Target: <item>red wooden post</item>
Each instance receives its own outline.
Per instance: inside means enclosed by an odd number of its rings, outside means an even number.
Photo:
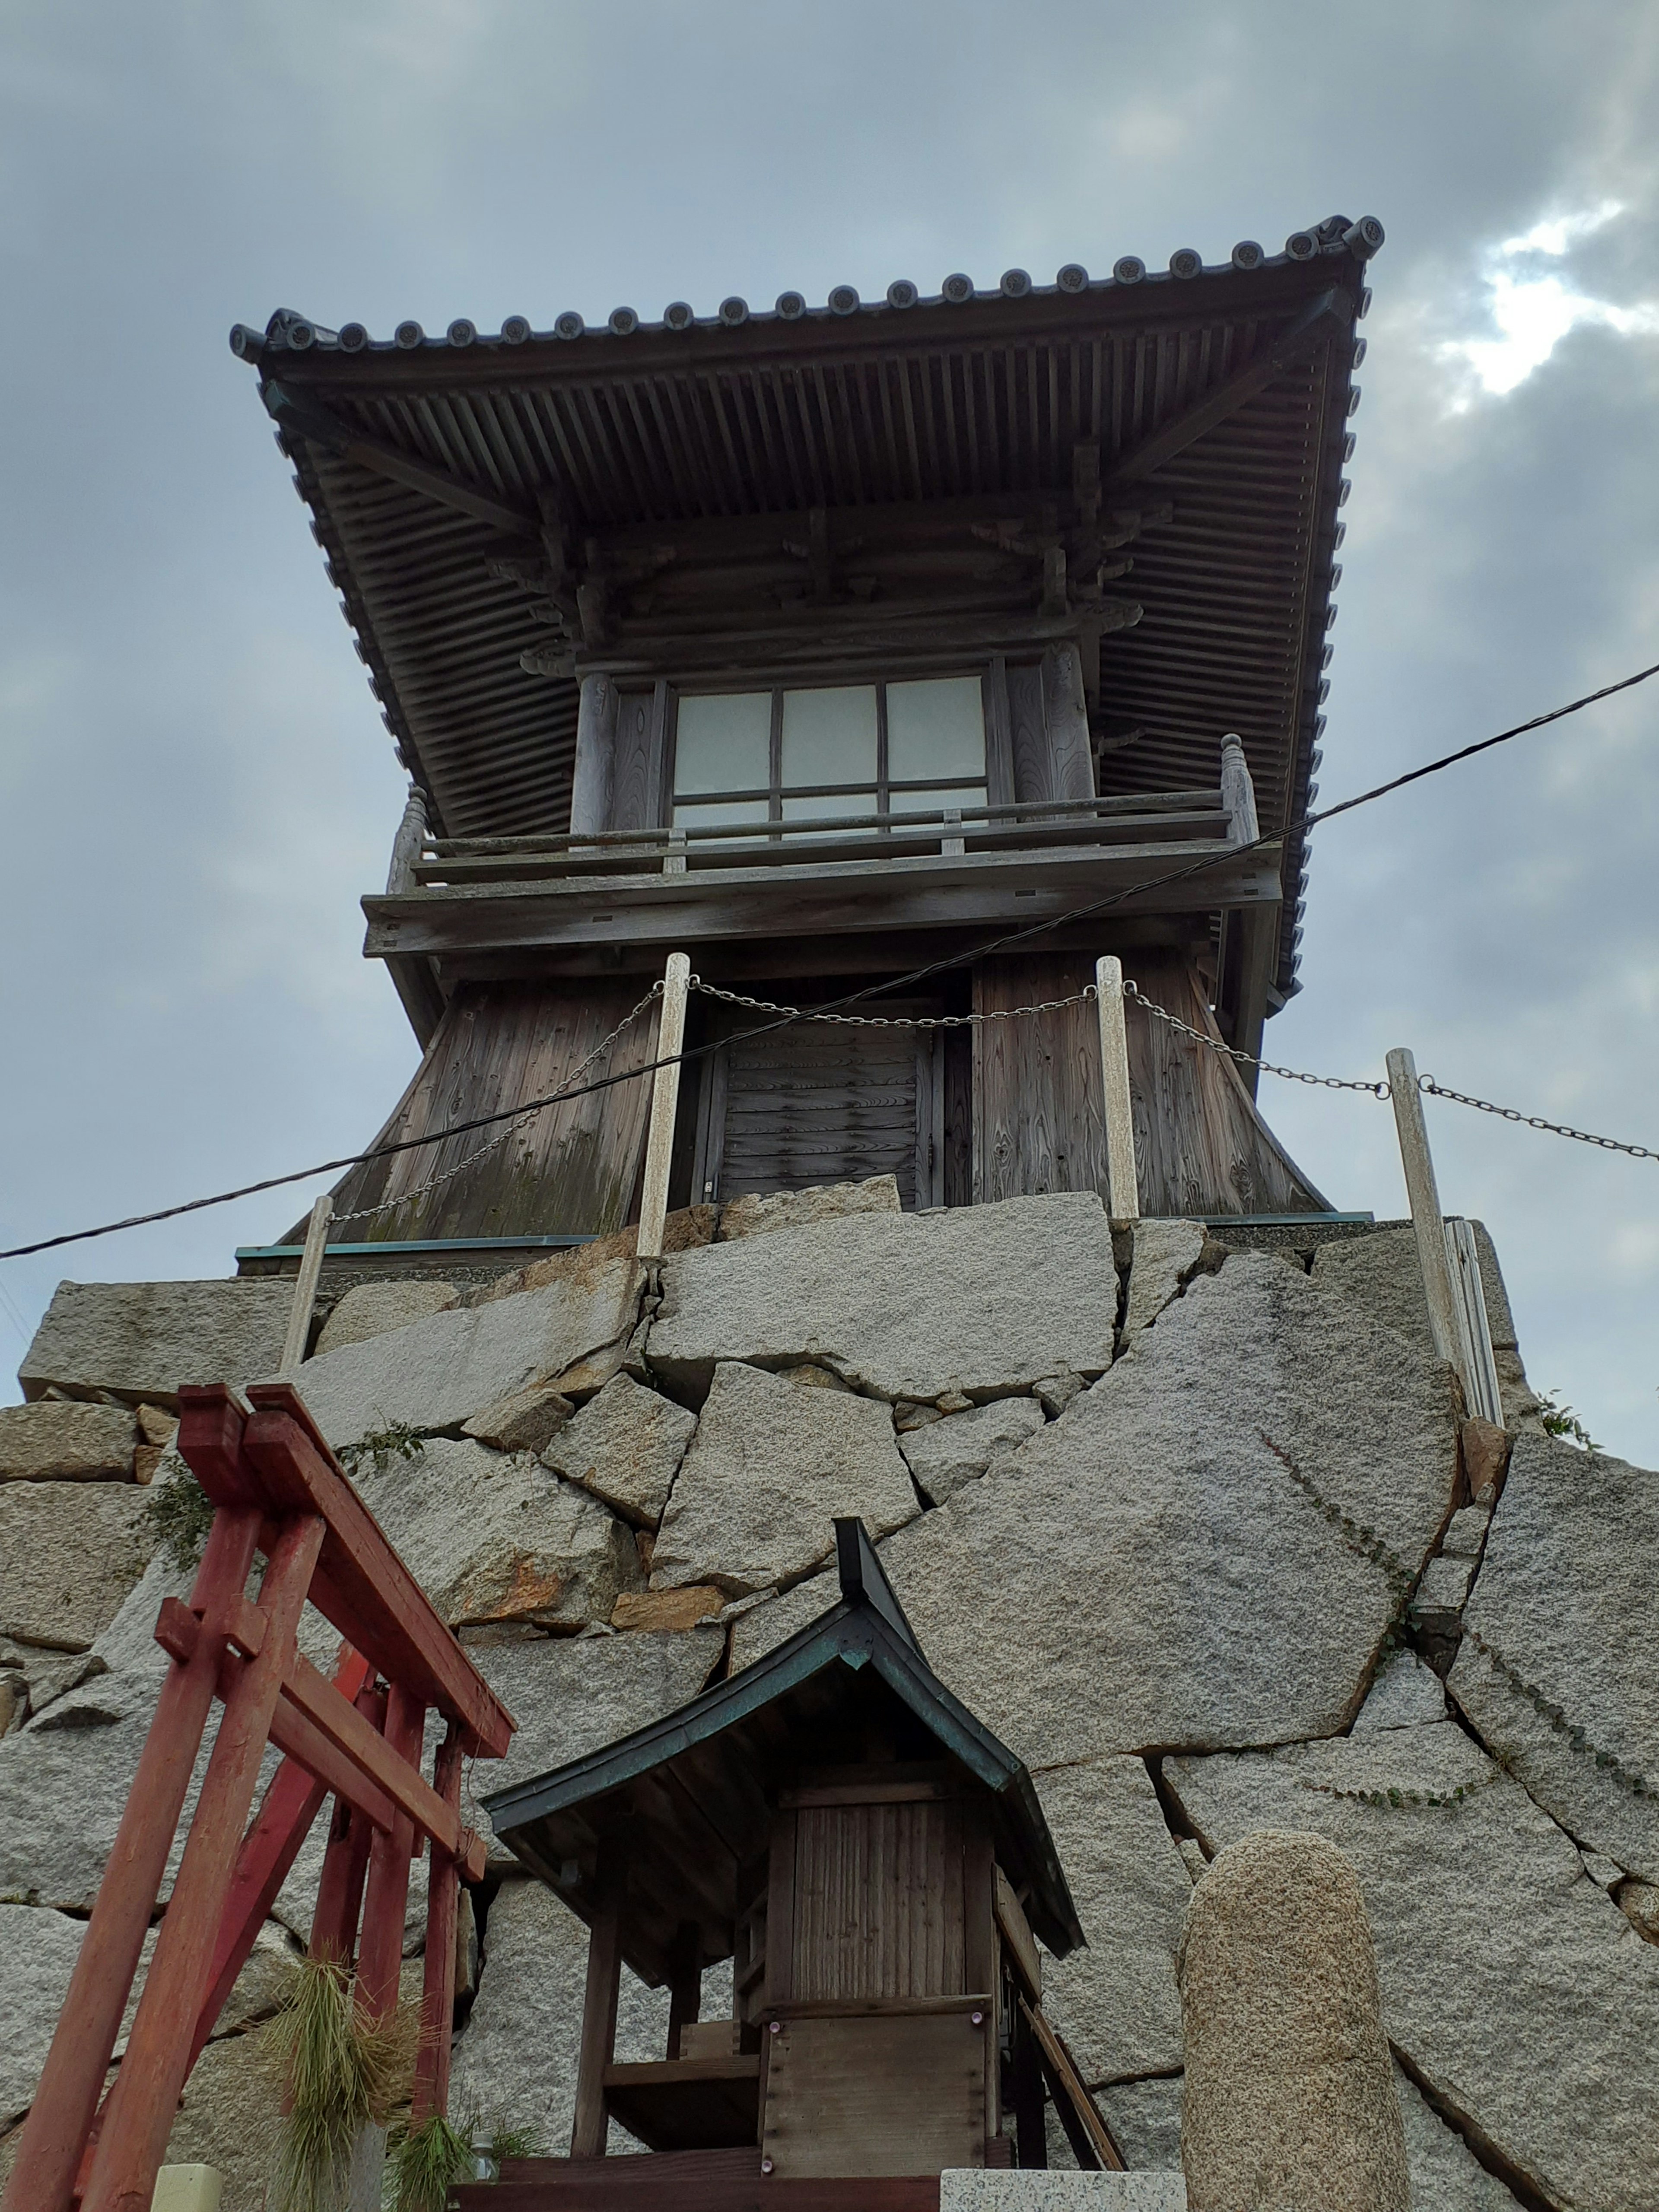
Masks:
[[[307,1948],[313,1960],[330,1956],[349,1966],[354,1956],[373,1829],[368,1816],[339,1796],[336,1796]],[[386,1693],[371,1686],[360,1691],[354,1703],[380,1733],[384,1733]]]
[[[367,2020],[378,2021],[391,2014],[397,2002],[414,1831],[407,1814],[398,1814],[389,1833],[375,1831],[370,1848],[368,1875],[358,1956],[356,2000]],[[393,1753],[420,1767],[425,1707],[416,1695],[394,1681],[388,1692],[386,1735]]]
[[[422,2037],[412,2101],[412,2122],[417,2125],[433,2113],[447,2113],[454,1998],[459,1877],[454,1859],[434,1843],[428,1855],[428,1911],[422,2011]],[[459,1812],[464,1758],[456,1727],[452,1722],[434,1765],[434,1785],[446,1804]]]
[[[245,1827],[275,1705],[295,1650],[296,1628],[326,1528],[319,1516],[295,1516],[276,1538],[262,1585],[259,1607],[267,1624],[258,1653],[242,1664],[231,1683],[210,1766],[128,2047],[109,2103],[83,2199],[83,2212],[147,2212],[188,2066],[191,2041],[206,1990],[210,1956],[233,1875],[234,1848]]]
[[[224,1643],[221,1636],[204,1634],[190,1660],[169,1666],[35,2098],[22,2131],[18,2159],[3,2202],[3,2212],[68,2212],[76,2180],[210,1707]],[[258,1508],[222,1509],[216,1514],[191,1595],[191,1607],[211,1620],[241,1593],[252,1559],[261,1519]]]

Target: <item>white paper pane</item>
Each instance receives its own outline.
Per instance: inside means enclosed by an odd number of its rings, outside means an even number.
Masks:
[[[769,787],[771,694],[751,693],[681,696],[678,704],[674,787],[677,793],[706,793]]]
[[[890,797],[890,812],[896,817],[951,808],[963,810],[983,807],[988,804],[984,783],[956,787],[944,787],[909,791],[891,791]]]
[[[829,783],[874,782],[877,774],[877,711],[874,685],[790,690],[784,694],[781,744],[783,787]]]
[[[672,814],[672,827],[690,830],[711,829],[767,822],[769,814],[767,800],[721,800],[712,804],[691,805],[676,803]],[[744,843],[759,843],[759,840],[744,840]]]
[[[782,817],[788,822],[858,817],[873,831],[877,823],[877,793],[873,787],[865,793],[783,798]],[[841,832],[830,831],[819,834],[857,836],[857,830]]]
[[[890,684],[887,688],[888,774],[893,781],[922,778],[984,777],[986,767],[981,688],[977,676]]]

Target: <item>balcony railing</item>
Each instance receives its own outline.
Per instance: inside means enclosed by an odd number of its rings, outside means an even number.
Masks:
[[[384,956],[581,944],[930,927],[1034,915],[1121,889],[1140,910],[1212,908],[1263,903],[1279,898],[1276,851],[1258,848],[1254,797],[1240,744],[1228,741],[1217,787],[1097,798],[708,826],[507,838],[428,838],[415,801],[400,836],[386,897],[364,901],[370,924],[368,951]],[[1164,880],[1201,860],[1204,869],[1159,901]]]

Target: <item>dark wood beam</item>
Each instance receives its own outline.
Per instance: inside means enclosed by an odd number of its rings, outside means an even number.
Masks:
[[[272,380],[261,386],[261,395],[269,413],[280,428],[355,465],[365,468],[506,534],[535,543],[540,535],[540,517],[513,507],[460,481],[446,471],[400,453],[339,420],[317,401],[300,396]]]
[[[1207,397],[1128,452],[1111,466],[1104,495],[1114,496],[1124,487],[1147,476],[1236,411],[1279,377],[1285,370],[1351,323],[1353,305],[1346,291],[1333,288],[1307,304],[1268,349]]]

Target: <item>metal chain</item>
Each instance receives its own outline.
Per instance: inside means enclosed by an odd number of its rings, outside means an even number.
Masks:
[[[1012,1009],[997,1009],[961,1015],[930,1017],[870,1017],[836,1012],[809,1011],[736,993],[710,985],[694,974],[690,979],[690,989],[743,1008],[826,1024],[927,1030],[976,1025],[988,1021],[1012,1019],[1059,1010],[1091,1001],[1097,995],[1093,984],[1066,998]]]
[[[1638,1159],[1659,1159],[1659,1150],[1624,1142],[1532,1115],[1440,1086],[1429,1074],[1419,1076],[1419,1090],[1426,1095],[1460,1103],[1511,1122],[1547,1133],[1558,1134],[1607,1151],[1619,1152]]]
[[[417,1186],[368,1206],[331,1217],[336,1223],[363,1219],[422,1196],[471,1169],[501,1146],[519,1128],[522,1121],[556,1103],[563,1093],[574,1089],[592,1067],[606,1054],[632,1024],[664,991],[664,980],[659,978],[646,994],[568,1076],[560,1092],[527,1109],[525,1114],[504,1123],[500,1131],[459,1164],[434,1176]]]
[[[689,986],[702,994],[744,1008],[825,1023],[908,1030],[932,1030],[975,1025],[989,1021],[1024,1018],[1097,1000],[1097,987],[1091,983],[1068,997],[1010,1009],[994,1009],[962,1015],[932,1017],[867,1017],[836,1012],[811,1012],[719,988],[693,975]],[[1285,1068],[1250,1055],[1187,1024],[1140,991],[1134,981],[1125,978],[1122,988],[1125,997],[1132,999],[1152,1016],[1194,1041],[1243,1064],[1309,1085],[1366,1092],[1385,1099],[1390,1095],[1389,1085],[1325,1077]]]
[[[1125,977],[1122,987],[1124,996],[1132,999],[1150,1014],[1194,1041],[1241,1064],[1311,1086],[1356,1091],[1386,1100],[1392,1096],[1389,1083],[1333,1078],[1291,1069],[1273,1063],[1227,1044],[1218,1037],[1196,1030],[1146,996],[1133,980]]]

